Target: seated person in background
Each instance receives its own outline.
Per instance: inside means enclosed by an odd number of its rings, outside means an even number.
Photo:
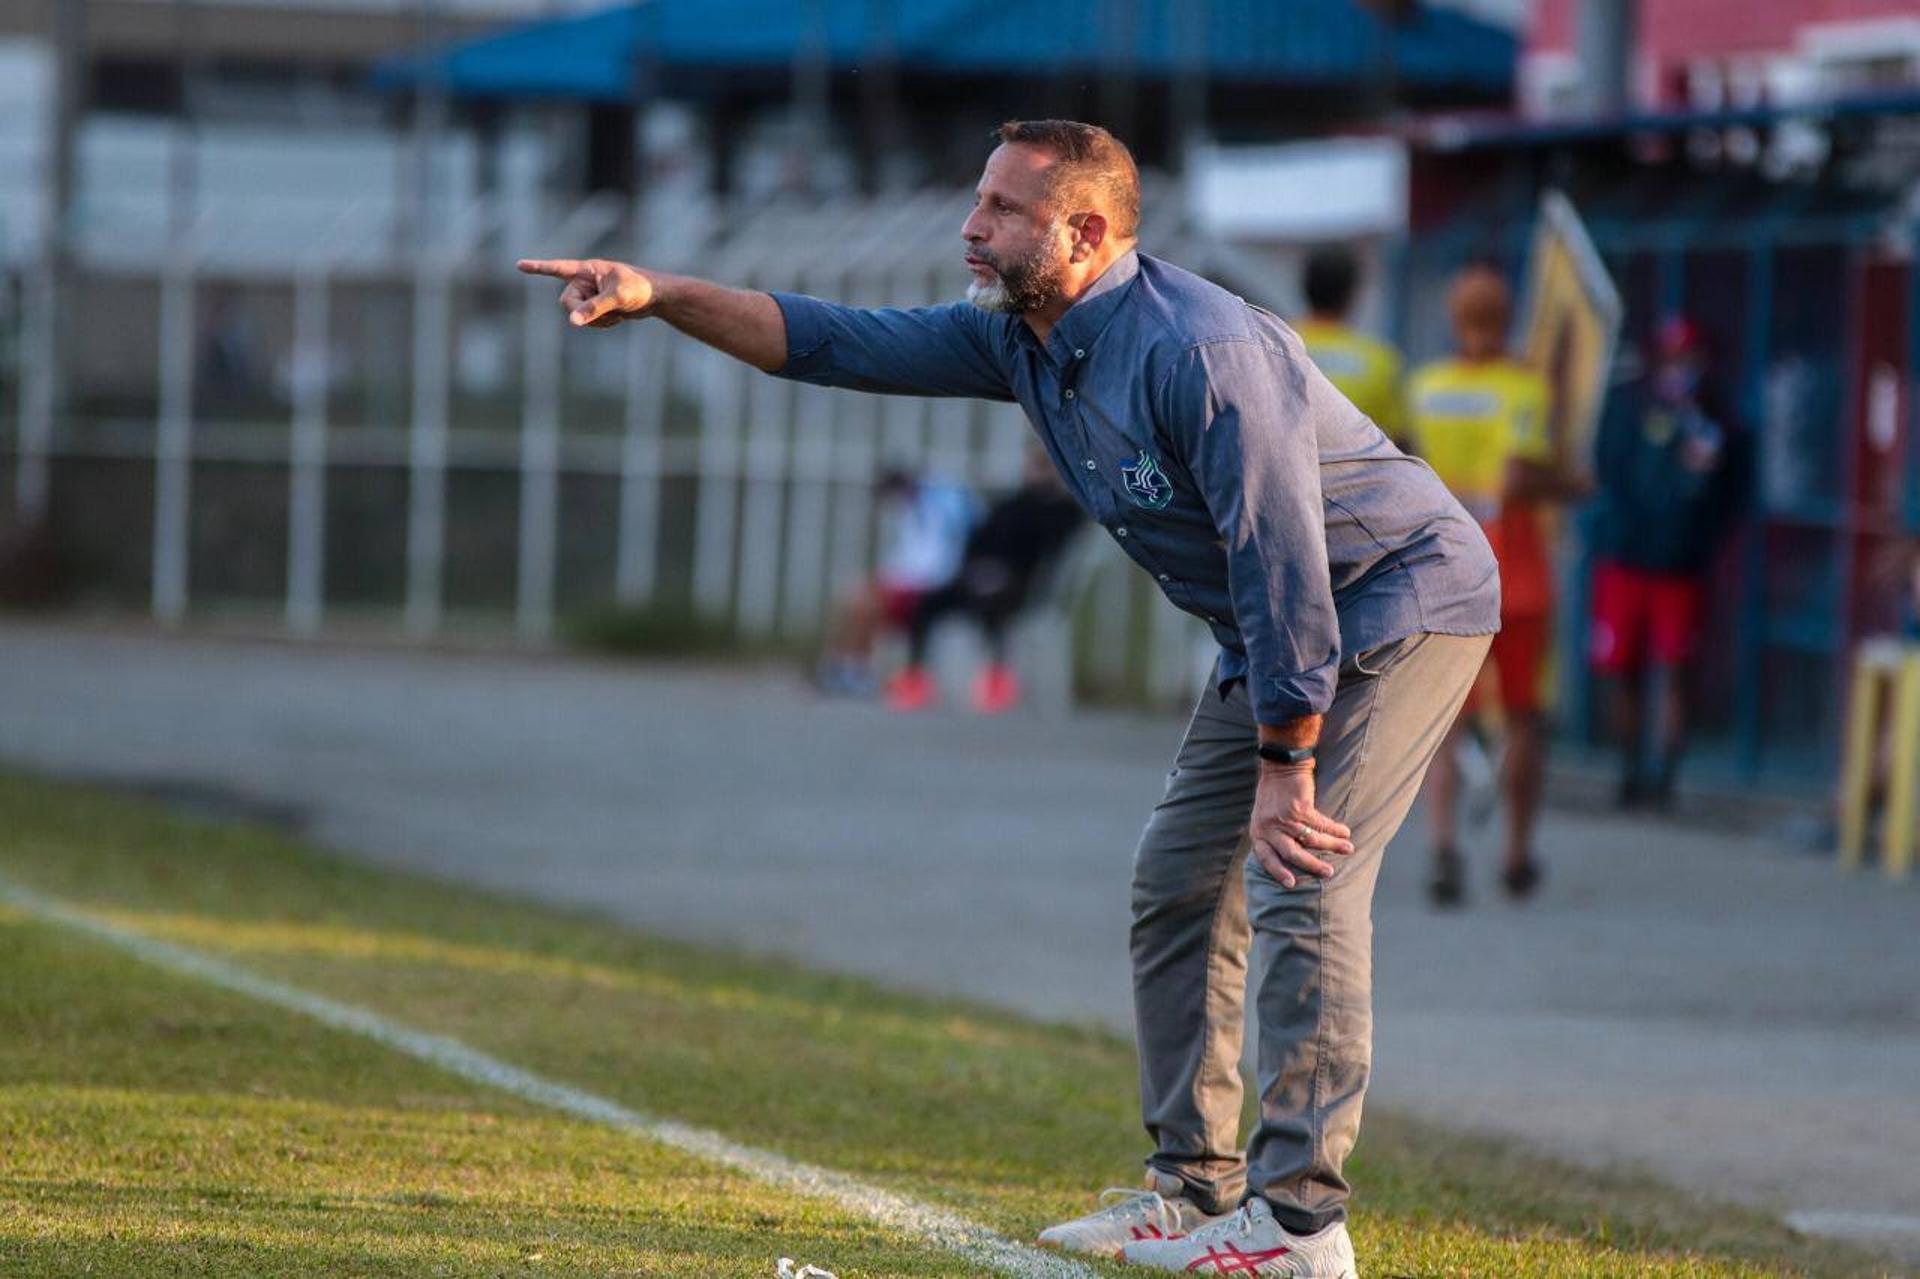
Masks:
[[[1350,326],[1349,320],[1359,280],[1359,263],[1346,248],[1331,246],[1315,250],[1308,259],[1302,284],[1309,311],[1294,326],[1313,362],[1338,390],[1398,444],[1405,442],[1401,378],[1402,358],[1394,348]]]
[[[1623,806],[1668,807],[1686,734],[1689,675],[1699,646],[1706,574],[1738,511],[1744,483],[1741,437],[1714,392],[1705,342],[1695,323],[1675,316],[1659,327],[1652,374],[1614,391],[1595,446],[1596,469],[1602,500],[1595,540],[1589,654],[1594,671],[1612,681],[1612,725],[1623,760],[1617,801]],[[1644,715],[1648,667],[1660,675],[1653,758],[1645,759]]]
[[[818,687],[829,694],[868,695],[875,686],[870,663],[875,639],[883,630],[906,631],[921,600],[953,579],[979,510],[975,498],[964,487],[929,478],[916,477],[901,468],[888,468],[878,480],[884,547],[875,575],[842,600],[829,627],[827,645],[817,672]]]
[[[1057,556],[1083,518],[1076,502],[1065,490],[1044,454],[1029,450],[1023,486],[994,503],[967,541],[960,569],[949,584],[922,597],[912,612],[909,627],[909,663],[887,685],[888,706],[905,711],[926,709],[935,703],[938,691],[925,665],[930,634],[938,620],[955,610],[967,612],[980,624],[990,649],[990,665],[975,679],[973,704],[980,713],[996,714],[1013,708],[1020,698],[1019,683],[1007,660],[1007,626],[1023,606],[1039,573]]]
[[[1510,896],[1524,899],[1537,885],[1540,873],[1530,844],[1546,765],[1541,679],[1550,644],[1553,606],[1552,568],[1541,516],[1548,503],[1571,495],[1576,487],[1563,477],[1548,430],[1549,389],[1543,377],[1507,354],[1512,298],[1503,276],[1491,266],[1476,265],[1459,272],[1451,287],[1448,306],[1458,355],[1422,367],[1409,387],[1410,443],[1485,530],[1500,568],[1501,631],[1495,636],[1489,658],[1497,683],[1507,740],[1502,779],[1509,827],[1501,880]],[[1436,905],[1456,905],[1464,896],[1464,868],[1454,838],[1460,777],[1455,755],[1462,726],[1457,723],[1431,766],[1427,786],[1436,854],[1429,894]]]

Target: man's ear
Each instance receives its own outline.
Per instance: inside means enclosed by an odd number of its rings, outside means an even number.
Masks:
[[[1076,234],[1071,253],[1071,260],[1075,262],[1084,261],[1098,251],[1106,236],[1109,224],[1102,214],[1090,211],[1077,215],[1068,221],[1075,227]]]

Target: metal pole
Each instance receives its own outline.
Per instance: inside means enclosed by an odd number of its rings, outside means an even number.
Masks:
[[[716,350],[705,353],[702,414],[700,427],[698,501],[693,568],[693,589],[695,609],[704,617],[723,620],[730,615],[735,575],[740,476],[741,438],[746,369]]]
[[[410,435],[406,624],[411,634],[424,638],[439,628],[442,610],[451,295],[450,260],[435,261],[433,213],[434,196],[433,167],[444,120],[446,94],[437,60],[426,67],[414,97],[410,155],[408,224],[400,244],[414,256],[412,411]],[[439,33],[439,0],[416,0],[415,13],[419,47],[434,51]]]
[[[1117,136],[1125,139],[1133,134],[1137,78],[1136,70],[1139,42],[1137,0],[1107,0],[1103,7],[1104,27],[1101,41],[1104,52],[1100,89],[1101,123]]]
[[[1908,534],[1920,533],[1920,395],[1913,394],[1913,388],[1920,385],[1920,224],[1911,224],[1908,229],[1910,252],[1907,268],[1907,358],[1908,416],[1904,424],[1906,481],[1903,487],[1904,498],[1901,514]]]
[[[429,262],[433,255],[418,249],[414,285],[412,399],[409,459],[406,626],[415,637],[431,636],[441,622],[445,518],[451,289],[447,274],[451,264]]]
[[[1194,623],[1188,615],[1175,608],[1162,597],[1151,600],[1152,615],[1150,634],[1147,694],[1156,706],[1176,705],[1191,694],[1191,678]]]
[[[41,211],[40,248],[27,273],[23,310],[22,376],[16,483],[17,515],[24,522],[36,522],[46,516],[50,486],[50,455],[55,421],[66,405],[64,345],[60,339],[64,321],[59,284],[72,279],[75,255],[73,207],[74,203],[76,135],[82,111],[86,64],[85,4],[69,2],[53,4],[54,93],[48,140],[48,164]]]
[[[1632,82],[1638,0],[1581,0],[1576,35],[1579,65],[1584,69],[1580,95],[1587,115],[1612,116],[1624,113],[1632,106]]]
[[[192,457],[196,294],[196,159],[191,107],[195,15],[192,0],[175,0],[173,12],[181,94],[169,146],[168,193],[169,262],[162,279],[160,398],[155,451],[155,512],[152,589],[154,614],[163,624],[175,625],[184,619],[190,590]]]
[[[320,628],[324,612],[325,478],[328,422],[330,297],[327,277],[318,269],[301,272],[295,283],[294,328],[291,388],[293,401],[289,477],[289,506],[286,620],[290,630],[302,635],[314,635]]]
[[[745,506],[741,518],[741,564],[738,594],[740,627],[754,637],[772,634],[777,620],[781,569],[782,505],[791,471],[790,432],[794,414],[793,382],[763,377],[754,383],[749,398],[751,413],[746,458]]]
[[[898,91],[897,0],[869,0],[865,66],[861,79],[863,142],[863,180],[868,196],[893,188],[891,160],[901,154],[902,122]]]
[[[867,575],[875,499],[874,486],[886,396],[863,396],[852,399],[840,397],[833,406],[839,411],[833,425],[832,473],[834,485],[831,538],[829,547],[827,593],[832,598]],[[875,306],[885,304],[885,291],[870,284],[862,285],[849,275],[847,297],[856,305]]]
[[[553,317],[551,293],[542,281],[529,280],[525,288],[524,393],[521,439],[521,480],[516,618],[519,635],[524,641],[543,642],[551,636],[554,604],[554,561],[557,539],[562,327]]]
[[[35,523],[47,516],[50,457],[58,376],[55,363],[58,357],[56,295],[58,274],[51,246],[45,244],[25,272],[21,312],[22,338],[20,353],[20,420],[17,444],[18,460],[15,481],[17,517],[24,523]]]
[[[1750,430],[1749,521],[1741,563],[1740,639],[1736,653],[1735,724],[1740,774],[1749,781],[1757,777],[1762,757],[1763,688],[1766,609],[1765,588],[1767,521],[1763,475],[1766,432],[1762,429],[1767,365],[1771,361],[1775,274],[1774,254],[1767,248],[1749,251],[1745,305],[1746,327],[1743,336],[1741,410]]]
[[[616,593],[620,603],[634,607],[651,601],[657,582],[663,432],[671,385],[668,338],[652,329],[631,338],[627,354],[626,416],[622,462],[616,569]]]
[[[198,27],[195,0],[174,0],[173,12],[180,95],[169,145],[168,168],[168,216],[171,239],[177,239],[193,220],[197,191],[197,154],[192,102],[198,64],[195,50]]]
[[[189,587],[191,471],[192,460],[195,291],[195,267],[190,236],[175,243],[162,279],[159,366],[159,402],[155,454],[155,497],[152,569],[152,606],[155,617],[164,624],[175,625],[185,617]]]
[[[1183,171],[1190,166],[1193,150],[1204,144],[1208,131],[1207,123],[1211,48],[1212,0],[1183,0],[1174,9],[1179,27],[1182,48],[1172,87],[1172,107],[1176,135],[1173,141]]]
[[[803,386],[798,389],[797,423],[793,448],[794,490],[788,509],[783,609],[786,634],[797,637],[815,630],[824,614],[829,511],[834,483],[834,401],[824,389]]]
[[[621,462],[615,574],[616,599],[630,608],[651,602],[657,579],[663,433],[671,394],[669,343],[649,324],[627,338],[624,432]],[[659,85],[656,23],[658,6],[646,4],[635,9],[637,28],[634,58],[633,185],[628,231],[633,260],[645,262],[651,257],[647,236],[652,160],[648,127]]]
[[[804,189],[811,191],[815,185],[817,160],[825,147],[829,131],[832,71],[828,9],[829,0],[803,0],[806,11],[791,70],[791,88],[795,126],[790,152],[792,175]]]

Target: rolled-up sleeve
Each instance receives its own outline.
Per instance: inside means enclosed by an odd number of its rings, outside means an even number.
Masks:
[[[801,295],[775,292],[772,296],[783,312],[787,334],[787,361],[776,375],[812,384],[892,394],[1009,400],[1013,398],[1002,359],[995,348],[994,316],[965,303],[919,308],[855,308]]]
[[[1231,603],[1247,653],[1249,693],[1257,720],[1268,725],[1327,711],[1333,700],[1340,657],[1339,623],[1332,596],[1316,429],[1307,405],[1305,376],[1292,360],[1256,341],[1234,339],[1205,344],[1186,352],[1167,374],[1159,400],[1165,426],[1188,466],[1226,549]]]

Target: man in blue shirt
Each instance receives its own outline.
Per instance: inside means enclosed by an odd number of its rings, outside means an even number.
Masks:
[[[1295,334],[1270,313],[1136,248],[1140,187],[1130,154],[1107,131],[1070,121],[1002,125],[961,232],[971,278],[967,302],[911,309],[856,309],[810,298],[739,290],[605,261],[521,261],[521,270],[566,280],[560,299],[573,324],[602,327],[651,315],[770,374],[875,392],[1018,401],[1075,497],[1179,607],[1207,620],[1222,650],[1135,856],[1132,941],[1144,1123],[1155,1146],[1142,1192],[1042,1234],[1042,1242],[1180,1271],[1353,1276],[1342,1165],[1354,1143],[1371,1060],[1371,899],[1381,857],[1481,665],[1498,618],[1497,570],[1483,534],[1425,464],[1404,455],[1314,369]],[[1243,999],[1250,941],[1255,933],[1260,1117],[1243,1155],[1238,1139]]]

